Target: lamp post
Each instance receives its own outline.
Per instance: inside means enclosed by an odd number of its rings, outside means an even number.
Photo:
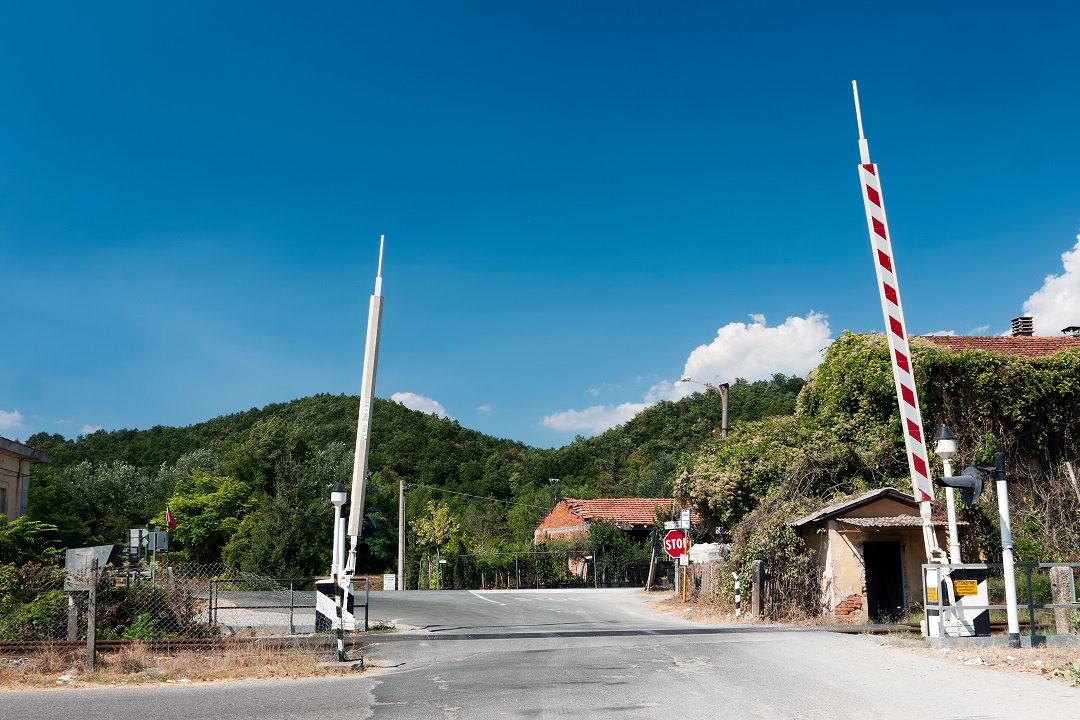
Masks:
[[[729,383],[722,383],[718,386],[710,383],[697,381],[689,377],[683,377],[679,382],[688,383],[696,383],[717,391],[721,394],[722,404],[721,438],[726,439],[728,435],[728,397]]]
[[[347,499],[347,491],[344,485],[338,481],[331,489],[330,500],[334,508],[333,548],[331,573],[336,583],[337,576],[342,568],[342,538],[340,532],[340,523],[342,516],[341,510]]]
[[[942,425],[936,433],[933,439],[935,446],[934,452],[942,459],[945,479],[953,476],[951,461],[957,450],[957,444],[955,435],[949,427]],[[946,487],[946,500],[948,517],[949,539],[949,559],[952,564],[958,564],[962,563],[958,535],[955,499],[955,490],[951,487]]]
[[[1013,544],[1011,532],[1004,453],[998,451],[995,455],[995,467],[994,472],[999,511],[999,517],[1003,551],[1003,569],[1005,588],[1009,641],[1010,647],[1019,648],[1020,644]]]
[[[339,481],[331,488],[330,499],[334,509],[334,522],[332,564],[331,573],[335,588],[335,599],[337,618],[337,648],[338,662],[345,662],[344,641],[344,598],[345,590],[340,584],[343,551],[341,519],[341,509],[347,498],[347,490]]]

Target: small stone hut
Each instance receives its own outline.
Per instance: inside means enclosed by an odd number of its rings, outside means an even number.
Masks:
[[[867,621],[897,619],[922,599],[922,566],[926,561],[919,504],[913,496],[893,488],[879,488],[846,498],[790,523],[816,555],[821,574],[821,604],[835,616]],[[932,522],[940,547],[947,547],[947,517],[935,513]]]

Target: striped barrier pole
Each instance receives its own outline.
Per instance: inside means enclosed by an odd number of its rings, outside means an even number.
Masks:
[[[896,272],[896,265],[884,207],[879,173],[876,165],[870,162],[868,144],[864,136],[857,87],[852,81],[859,132],[860,161],[859,172],[879,291],[900,412],[914,497],[920,504],[925,549],[929,561],[947,563],[948,559],[938,545],[931,521],[931,505],[934,495],[932,482],[930,478],[920,410]]]
[[[735,613],[735,617],[739,618],[741,614],[741,599],[740,582],[738,573],[733,572],[732,575],[734,579],[734,591]]]

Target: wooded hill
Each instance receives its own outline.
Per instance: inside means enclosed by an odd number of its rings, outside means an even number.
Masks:
[[[226,416],[184,428],[159,426],[146,430],[101,431],[72,440],[39,432],[25,443],[55,456],[52,464],[33,467],[29,518],[56,526],[54,542],[67,547],[123,542],[129,528],[163,524],[167,502],[179,526],[172,534],[175,558],[200,563],[226,562],[263,575],[300,576],[326,572],[332,515],[328,488],[336,482],[350,484],[358,405],[357,397],[320,395]],[[457,422],[407,409],[398,403],[375,399],[366,514],[376,521],[377,531],[363,546],[357,570],[376,573],[394,568],[397,549],[398,482],[408,483],[406,514],[411,523],[427,520],[443,505],[450,511],[456,529],[441,552],[527,549],[534,527],[559,497],[669,496],[683,455],[705,444],[721,425],[720,393],[710,392],[652,406],[621,427],[556,449],[538,449],[461,427]],[[792,412],[804,380],[778,375],[768,382],[734,382],[729,393],[731,425]]]
[[[357,570],[380,573],[396,566],[398,482],[407,482],[408,553],[432,551],[424,530],[440,523],[446,531],[439,551],[490,553],[529,549],[533,528],[559,497],[678,496],[690,498],[713,522],[709,536],[733,541],[736,563],[759,558],[803,564],[804,550],[786,523],[806,511],[845,494],[885,485],[911,491],[890,363],[884,336],[843,334],[807,381],[778,375],[768,382],[735,382],[730,391],[731,435],[720,441],[721,398],[713,391],[650,407],[621,427],[556,449],[540,449],[463,428],[458,423],[375,399],[367,511],[378,529],[363,545]],[[263,575],[300,576],[326,572],[331,533],[329,487],[337,481],[349,485],[358,405],[356,397],[320,395],[222,417],[189,427],[100,432],[73,440],[43,433],[27,438],[27,444],[54,455],[54,464],[34,466],[31,483],[29,519],[54,525],[53,542],[69,547],[123,541],[129,528],[163,524],[167,501],[179,525],[172,535],[181,558],[202,563],[226,562]],[[927,438],[942,424],[950,425],[958,439],[957,472],[971,462],[988,466],[997,450],[1006,453],[1015,546],[1020,560],[1074,561],[1080,558],[1080,501],[1065,472],[1063,463],[1080,459],[1080,350],[1066,350],[1044,358],[1024,358],[979,351],[956,352],[915,337],[911,343]],[[959,509],[967,524],[965,558],[1000,556],[996,500],[991,482],[974,508]],[[942,471],[930,447],[934,475]]]

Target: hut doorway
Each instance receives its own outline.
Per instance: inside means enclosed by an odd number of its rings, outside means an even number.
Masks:
[[[903,576],[902,543],[898,541],[869,541],[864,543],[863,547],[867,600],[867,617],[872,622],[889,622],[898,620],[904,613],[905,604]]]

